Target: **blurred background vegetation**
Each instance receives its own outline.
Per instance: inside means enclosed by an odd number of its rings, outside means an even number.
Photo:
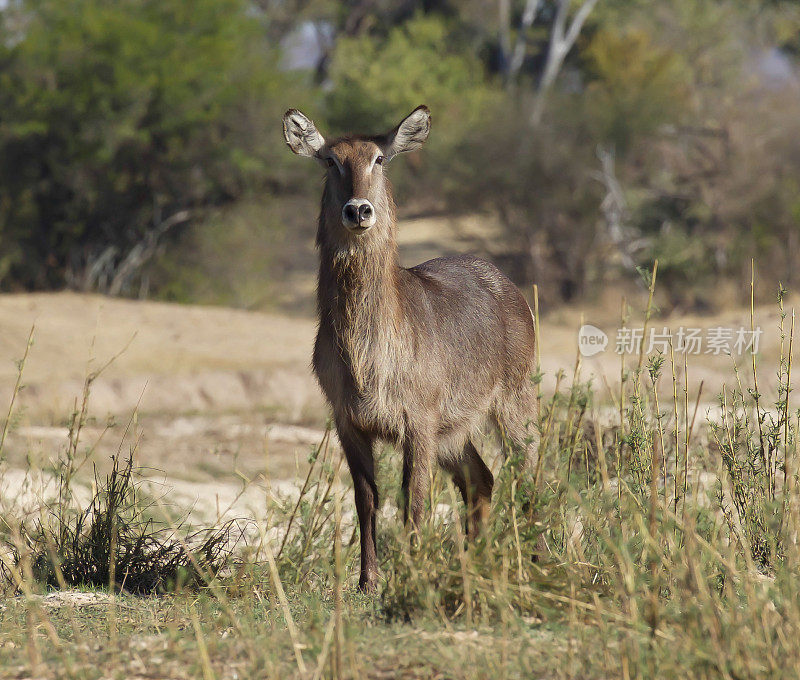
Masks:
[[[427,147],[392,168],[401,216],[481,215],[501,226],[503,266],[521,286],[537,282],[546,308],[638,285],[637,268],[659,259],[659,276],[668,307],[700,311],[729,303],[749,285],[750,258],[759,262],[764,292],[795,282],[800,230],[800,2],[775,0],[160,0],[6,0],[0,3],[0,290],[74,290],[266,309],[288,299],[276,291],[298,261],[313,266],[312,238],[321,173],[313,164],[299,162],[284,148],[280,116],[289,106],[304,109],[326,132],[381,132],[421,102],[432,108],[435,130]]]

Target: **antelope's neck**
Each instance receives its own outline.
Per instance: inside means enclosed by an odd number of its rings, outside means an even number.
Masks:
[[[338,334],[351,332],[354,328],[364,329],[385,323],[395,322],[400,311],[398,285],[400,271],[396,245],[392,240],[379,248],[366,248],[332,249],[322,246],[318,292],[318,301],[320,316],[329,318]]]
[[[373,403],[391,404],[392,386],[407,354],[404,329],[406,325],[399,287],[403,271],[399,268],[396,248],[392,239],[390,247],[370,248],[370,242],[362,243],[363,247],[334,251],[322,247],[318,293],[320,324],[318,339],[328,344],[328,352],[340,358],[358,393],[372,395]],[[379,416],[368,409],[360,414],[366,424]],[[394,423],[381,425],[387,432],[396,430],[401,425]]]

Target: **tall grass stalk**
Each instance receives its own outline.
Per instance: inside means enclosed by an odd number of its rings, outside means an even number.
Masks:
[[[32,348],[35,329],[35,325],[31,327],[27,340],[22,358],[17,363],[17,373],[15,383],[13,387],[8,409],[0,438],[0,464],[2,464],[4,457],[4,448],[9,429],[11,428],[13,420],[15,403],[22,388],[22,381],[25,368],[31,347]]]
[[[767,491],[770,498],[774,498],[774,487],[772,475],[770,474],[771,468],[771,462],[765,445],[763,429],[763,421],[761,405],[761,395],[759,391],[758,381],[757,358],[755,352],[751,352],[753,385],[752,394],[755,406],[758,427],[759,443],[759,447],[761,454],[764,467],[767,472],[767,482],[768,486]],[[750,300],[750,327],[751,333],[755,333],[755,266],[754,259],[751,259]]]
[[[381,592],[374,598],[357,592],[358,556],[355,542],[342,540],[354,527],[350,493],[338,477],[342,458],[329,429],[311,452],[298,498],[271,500],[256,525],[261,542],[227,569],[217,569],[199,554],[177,521],[168,528],[199,580],[193,589],[179,588],[168,600],[176,631],[189,629],[197,675],[221,674],[222,660],[238,655],[245,667],[239,677],[473,677],[480,672],[496,677],[564,676],[592,678],[622,677],[775,678],[800,676],[800,607],[796,594],[798,555],[797,450],[799,421],[791,390],[794,311],[788,319],[776,384],[733,366],[733,375],[721,391],[718,412],[698,419],[705,382],[693,385],[685,352],[681,374],[677,347],[669,346],[671,386],[660,380],[667,355],[639,353],[630,370],[621,357],[619,389],[610,422],[603,421],[592,384],[583,380],[578,358],[570,375],[557,374],[554,394],[542,394],[540,461],[532,474],[520,474],[514,450],[496,470],[492,512],[483,534],[469,543],[462,524],[465,506],[446,477],[435,474],[427,502],[434,512],[410,541],[400,519],[397,451],[376,450],[383,507],[379,513]],[[40,536],[24,532],[23,522],[13,522],[19,547],[32,535],[42,550],[23,549],[7,569],[28,607],[20,632],[30,675],[62,656],[78,678],[84,661],[63,651],[79,635],[57,628],[41,604],[34,555],[43,554],[52,565],[51,588],[72,587],[57,530]],[[125,636],[127,594],[122,592],[104,612],[103,635]],[[102,552],[103,588],[122,581],[119,564]],[[118,503],[110,534],[119,547],[126,544],[124,503]],[[652,321],[657,267],[649,275],[645,326]],[[119,490],[120,480],[97,478],[98,491]],[[775,410],[764,408],[776,387]],[[39,515],[41,523],[52,515],[45,509]]]

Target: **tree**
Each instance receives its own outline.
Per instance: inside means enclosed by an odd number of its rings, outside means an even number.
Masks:
[[[410,110],[422,103],[428,104],[440,120],[449,120],[449,126],[468,119],[475,119],[489,96],[484,67],[478,58],[465,52],[447,19],[441,16],[420,14],[392,29],[385,38],[381,35],[339,39],[330,69],[332,87],[327,101],[329,119],[337,129],[349,132],[356,130],[379,130],[394,124],[399,112]]]
[[[0,81],[0,283],[4,287],[46,288],[64,286],[118,293],[128,291],[167,233],[192,219],[205,206],[226,201],[238,196],[249,179],[262,173],[265,159],[252,123],[264,102],[280,86],[260,37],[260,27],[246,0],[20,0],[3,15]]]
[[[586,21],[599,0],[582,0],[575,13],[568,22],[568,15],[571,0],[558,0],[544,67],[537,90],[537,94],[531,120],[534,125],[538,125],[541,120],[547,95],[553,86],[566,57],[575,44]]]

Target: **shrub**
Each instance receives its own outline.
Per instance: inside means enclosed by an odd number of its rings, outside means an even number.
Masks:
[[[200,0],[189,5],[178,0],[115,1],[83,0],[24,0],[3,11],[0,26],[0,111],[0,286],[32,288],[72,287],[120,293],[130,289],[166,234],[191,221],[204,206],[237,198],[249,182],[264,177],[265,155],[259,117],[284,80],[273,68],[256,20],[243,0]]]

